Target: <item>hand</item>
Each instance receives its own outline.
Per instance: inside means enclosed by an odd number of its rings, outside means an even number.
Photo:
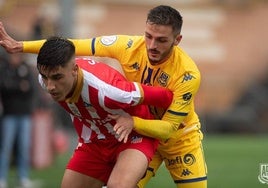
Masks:
[[[0,45],[9,53],[15,53],[22,52],[23,50],[23,43],[19,41],[17,41],[9,36],[6,31],[2,22],[0,22]]]
[[[123,140],[124,143],[126,143],[128,139],[129,134],[130,134],[134,127],[134,123],[133,119],[129,114],[125,113],[126,114],[118,115],[108,115],[108,117],[115,120],[116,122],[115,126],[114,127],[114,131],[115,131],[117,135],[119,135],[118,141],[121,142]]]

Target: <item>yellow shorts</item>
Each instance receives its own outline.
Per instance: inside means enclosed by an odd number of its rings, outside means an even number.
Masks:
[[[138,186],[140,188],[146,187],[145,186],[152,176],[154,176],[159,167],[164,160],[165,165],[173,179],[177,187],[184,188],[190,188],[194,187],[205,188],[207,187],[207,170],[203,152],[202,143],[203,135],[200,130],[196,129],[184,134],[173,138],[169,139],[169,141],[165,143],[160,143],[157,151],[149,165],[146,175],[139,183]]]

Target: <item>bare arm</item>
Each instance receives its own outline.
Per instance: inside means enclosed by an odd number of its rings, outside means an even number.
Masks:
[[[2,22],[0,22],[0,45],[9,53],[18,53],[23,51],[23,45],[22,41],[17,41],[7,34],[7,33]]]

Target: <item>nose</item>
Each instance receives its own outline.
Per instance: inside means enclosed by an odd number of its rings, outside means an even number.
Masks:
[[[55,85],[53,81],[49,79],[48,78],[46,85],[47,91],[50,92],[54,90],[55,89]]]
[[[155,39],[152,39],[150,43],[150,49],[156,49],[157,47],[157,43]]]

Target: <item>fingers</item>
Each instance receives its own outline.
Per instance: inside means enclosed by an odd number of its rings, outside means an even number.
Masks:
[[[127,142],[129,134],[131,133],[132,129],[130,129],[127,127],[121,125],[117,123],[116,125],[115,123],[114,129],[115,133],[120,137],[117,138],[119,142],[123,141],[125,143]]]
[[[114,130],[117,135],[120,135],[121,138],[121,134],[123,138],[126,131],[127,133],[127,129],[123,126],[119,126],[121,125],[117,124],[114,126]],[[120,141],[122,141],[121,139]]]
[[[117,133],[121,131],[117,129],[121,128],[120,127],[120,126],[117,122],[114,126],[113,130],[118,134],[120,133]],[[108,116],[110,119],[117,120],[120,116],[121,115],[116,115],[108,114]]]
[[[119,142],[124,141],[122,142],[126,143],[128,139],[128,137],[130,133],[128,130],[123,130],[119,135],[118,133],[119,137],[118,140]]]
[[[127,134],[124,138],[124,143],[127,143],[128,137],[129,134]]]
[[[7,34],[5,30],[4,26],[2,22],[0,22],[0,31],[1,41],[5,36],[6,38]]]
[[[127,142],[129,134],[130,134],[133,128],[133,122],[132,117],[128,114],[115,115],[109,114],[108,117],[116,121],[116,123],[113,128],[113,129],[118,137],[117,138],[119,142],[123,141],[125,143]]]
[[[2,22],[0,22],[0,45],[9,53],[14,53],[23,52],[23,42],[21,41],[17,41],[10,36],[6,31],[4,26]]]

